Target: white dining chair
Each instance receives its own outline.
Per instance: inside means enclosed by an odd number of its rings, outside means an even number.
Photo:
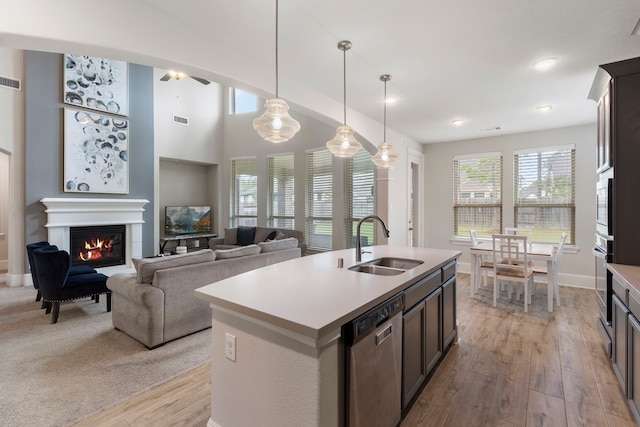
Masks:
[[[552,271],[549,273],[547,266],[543,266],[533,265],[534,280],[536,275],[546,276],[547,280],[553,280],[553,290],[556,303],[559,307],[560,303],[558,276],[558,270],[564,249],[567,237],[567,233],[563,231],[559,245],[555,247],[552,256]]]
[[[495,308],[500,286],[501,281],[515,282],[522,285],[524,298],[524,311],[528,313],[528,306],[530,303],[530,289],[529,285],[533,286],[533,271],[528,258],[527,236],[504,234],[497,234],[492,236],[493,242],[494,297],[493,303]]]
[[[481,254],[473,254],[475,258],[474,285],[474,290],[476,293],[479,289],[481,280],[482,280],[482,284],[485,288],[487,285],[487,278],[488,272],[493,270],[493,264],[491,261],[485,260]],[[477,236],[475,229],[470,229],[470,236],[472,247],[477,246],[480,242]]]

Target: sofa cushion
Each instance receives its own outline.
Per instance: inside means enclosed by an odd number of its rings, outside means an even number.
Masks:
[[[268,252],[273,252],[282,250],[286,249],[295,248],[298,246],[298,239],[291,237],[293,238],[288,238],[280,240],[275,240],[266,242],[262,242],[258,243],[259,247],[261,248],[261,252],[265,253]]]
[[[137,273],[136,280],[137,283],[152,283],[155,271],[175,267],[211,261],[215,261],[216,253],[209,249],[204,249],[198,251],[182,254],[163,257],[145,258],[132,259]]]
[[[275,232],[274,228],[270,228],[258,226],[256,229],[253,243],[263,242],[267,240],[271,234]],[[275,233],[274,236],[275,238]]]
[[[276,236],[273,238],[276,240],[280,240],[288,238],[288,236],[282,232],[278,230],[276,233]]]
[[[229,229],[225,229],[224,241],[223,244],[226,245],[236,245],[237,243],[237,228],[233,228]]]
[[[249,245],[254,243],[254,237],[256,229],[255,227],[238,227],[237,232],[237,244],[244,246]]]
[[[260,246],[253,244],[249,244],[251,245],[243,246],[231,249],[223,249],[225,250],[218,249],[215,251],[216,259],[226,259],[258,254],[259,254],[261,250]]]

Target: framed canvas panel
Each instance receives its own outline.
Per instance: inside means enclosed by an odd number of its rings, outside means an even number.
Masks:
[[[104,58],[65,54],[63,76],[64,102],[70,104],[114,114],[128,116],[128,63]]]
[[[128,194],[129,190],[129,163],[128,159],[129,135],[129,121],[124,118],[104,115],[88,111],[83,111],[64,108],[64,192],[70,192]]]

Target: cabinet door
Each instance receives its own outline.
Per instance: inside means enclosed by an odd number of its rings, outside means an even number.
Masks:
[[[615,293],[612,298],[613,302],[612,319],[613,342],[612,361],[612,366],[621,385],[625,396],[627,395],[627,326],[629,310]]]
[[[457,331],[456,322],[456,278],[452,277],[451,279],[442,285],[442,305],[443,317],[442,326],[443,330],[442,334],[443,338],[443,344],[442,346],[443,350],[447,348],[451,342],[455,339]]]
[[[426,338],[425,336],[426,351],[425,355],[427,366],[426,370],[427,374],[431,371],[441,357],[442,353],[442,287],[430,294],[425,300],[426,312]]]
[[[403,409],[408,405],[415,394],[420,388],[426,377],[425,341],[426,335],[426,321],[425,312],[426,308],[424,300],[409,311],[403,315],[403,350],[402,407]]]
[[[640,324],[634,315],[629,315],[628,334],[628,351],[627,356],[628,366],[627,379],[628,377],[627,396],[631,408],[638,422],[640,422],[640,413],[639,409],[640,405]]]
[[[610,92],[608,88],[602,96],[598,104],[597,111],[598,124],[597,147],[597,172],[603,172],[611,166],[611,107]]]

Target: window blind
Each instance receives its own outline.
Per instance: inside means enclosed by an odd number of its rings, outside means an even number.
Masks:
[[[487,153],[467,156],[455,156],[453,162],[453,184],[454,236],[469,237],[470,229],[475,229],[477,235],[487,237],[501,232],[502,228],[502,157],[501,153]]]
[[[374,184],[375,168],[371,158],[371,154],[366,150],[360,150],[351,158],[346,159],[345,164],[345,200],[344,204],[345,212],[344,216],[345,220],[345,231],[344,240],[346,248],[350,248],[355,247],[357,222],[366,216],[374,214],[375,204],[374,193],[373,188]],[[363,247],[374,243],[374,225],[371,221],[361,224],[361,239]]]
[[[535,150],[524,150],[516,151],[514,155],[514,217],[515,227],[531,229],[532,241],[538,242],[555,243],[560,242],[562,231],[567,233],[567,244],[575,244],[575,146],[552,147]]]
[[[306,155],[307,178],[305,195],[306,201],[306,212],[305,237],[309,248],[318,249],[332,249],[332,214],[333,184],[332,156],[328,149],[323,149],[316,151],[309,151]]]
[[[294,154],[283,154],[273,156],[268,158],[268,179],[267,222],[270,227],[295,229],[295,192],[294,159]]]
[[[244,158],[242,159],[231,159],[230,200],[230,227],[247,226],[257,226],[257,166],[255,158]]]

